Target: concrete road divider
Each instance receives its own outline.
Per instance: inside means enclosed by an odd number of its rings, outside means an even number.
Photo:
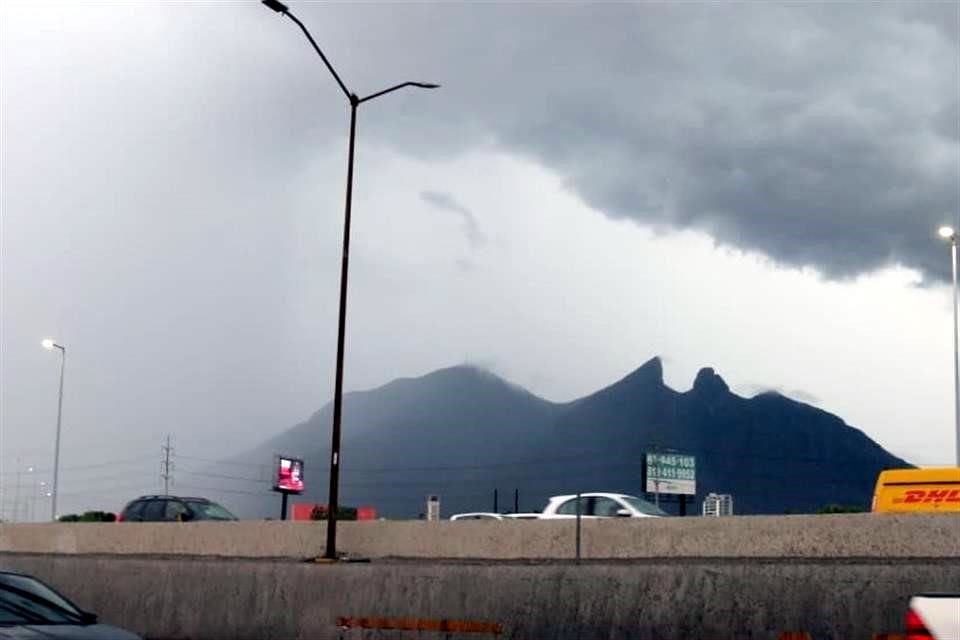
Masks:
[[[843,514],[839,515],[591,520],[583,522],[582,551],[584,558],[621,558],[772,557],[813,558],[960,557],[960,519],[954,515]],[[80,554],[150,554],[262,558],[305,558],[323,555],[325,542],[325,522],[246,521],[221,523],[103,523],[0,525],[0,552]],[[338,524],[339,550],[366,557],[533,559],[572,558],[575,554],[575,521],[516,520],[439,522],[407,521],[345,522]]]
[[[0,554],[0,566],[36,575],[75,599],[80,606],[101,614],[103,621],[136,631],[153,640],[289,640],[362,639],[425,640],[444,637],[439,628],[425,628],[439,621],[458,621],[500,625],[502,638],[513,640],[580,640],[593,637],[620,640],[777,640],[784,631],[799,631],[816,640],[868,640],[876,634],[900,631],[904,612],[911,594],[953,588],[960,583],[960,560],[955,558],[843,559],[683,558],[573,562],[380,560],[371,563],[322,565],[293,561],[160,557]],[[342,626],[344,620],[393,621],[394,630]],[[481,634],[457,635],[452,629],[450,638],[485,637]]]

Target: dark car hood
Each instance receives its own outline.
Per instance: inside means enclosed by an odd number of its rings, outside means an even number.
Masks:
[[[0,640],[141,640],[140,636],[117,628],[106,625],[97,624],[88,626],[72,625],[29,625],[9,627],[0,627]]]

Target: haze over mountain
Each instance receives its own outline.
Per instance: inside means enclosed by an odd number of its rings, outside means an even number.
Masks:
[[[550,403],[482,369],[464,366],[442,369],[416,379],[399,379],[374,390],[345,394],[341,470],[341,503],[349,505],[371,505],[386,517],[416,517],[423,512],[426,495],[440,495],[443,514],[492,509],[494,489],[499,489],[499,510],[513,510],[514,490],[519,491],[519,510],[538,510],[550,495],[580,491],[616,491],[642,495],[641,470],[644,453],[658,448],[696,455],[698,496],[687,512],[695,513],[707,492],[732,493],[737,513],[809,512],[830,503],[868,506],[877,472],[885,468],[909,465],[836,416],[770,391],[747,399],[732,393],[723,379],[708,367],[700,370],[690,391],[680,393],[664,385],[661,360],[655,357],[623,379],[591,395],[569,403]],[[245,476],[258,485],[236,488],[224,498],[234,509],[247,516],[275,517],[279,510],[279,495],[268,493],[269,462],[279,452],[305,458],[307,493],[292,500],[326,502],[331,412],[329,404],[305,422],[273,438],[235,461],[238,466],[257,465],[256,478]],[[664,498],[665,509],[676,512],[677,506]]]

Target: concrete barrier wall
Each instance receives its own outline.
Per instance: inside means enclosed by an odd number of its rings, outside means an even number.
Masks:
[[[582,556],[592,558],[734,557],[852,558],[865,557],[931,557],[960,558],[960,518],[953,515],[897,515],[847,514],[811,516],[761,516],[722,518],[689,518],[583,521]],[[16,525],[0,525],[0,552],[144,554],[181,554],[203,556],[308,558],[324,553],[325,524],[305,522],[249,521],[232,523],[96,523]],[[343,522],[338,524],[338,543],[340,551],[369,557],[470,558],[512,559],[525,558],[568,558],[574,556],[574,520],[557,521],[401,521]]]
[[[960,561],[955,559],[871,560],[736,560],[732,558],[610,561],[583,564],[507,561],[485,565],[460,561],[377,561],[367,564],[322,565],[288,561],[45,555],[0,555],[0,566],[33,574],[56,586],[85,608],[100,613],[103,620],[159,640],[296,640],[380,638],[403,639],[490,637],[416,632],[339,631],[336,626],[338,617],[449,619],[502,624],[504,638],[515,640],[570,640],[588,638],[667,640],[776,639],[783,631],[807,631],[817,640],[869,640],[874,634],[902,632],[902,619],[909,596],[917,592],[960,588]]]

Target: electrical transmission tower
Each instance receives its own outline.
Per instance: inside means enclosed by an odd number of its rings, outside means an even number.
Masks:
[[[171,437],[169,434],[166,439],[165,444],[161,448],[163,455],[160,466],[161,471],[160,476],[163,482],[164,488],[164,495],[169,495],[169,488],[173,483],[174,479],[173,477],[174,463],[172,459],[174,452],[171,443]]]

